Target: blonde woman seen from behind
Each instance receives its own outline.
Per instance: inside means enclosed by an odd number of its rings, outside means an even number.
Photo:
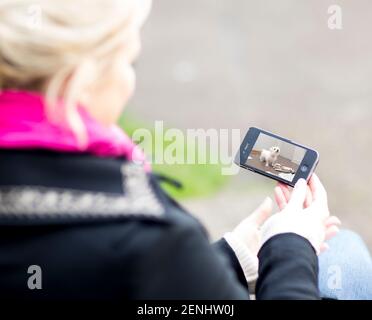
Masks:
[[[53,1],[11,0],[0,3],[0,251],[8,267],[0,275],[0,295],[2,299],[163,299],[249,299],[249,284],[256,283],[256,299],[294,298],[313,299],[319,298],[317,278],[318,254],[327,248],[325,241],[337,233],[339,220],[329,214],[326,193],[319,179],[314,175],[309,186],[301,180],[280,212],[271,216],[273,207],[269,198],[251,215],[219,241],[211,245],[203,227],[160,188],[158,176],[153,173],[143,154],[116,124],[119,117],[135,89],[135,73],[132,67],[141,50],[140,29],[150,11],[151,2],[147,0],[57,0]],[[42,270],[43,286],[42,295],[36,290],[30,290],[24,282],[24,267],[37,263]],[[279,275],[292,274],[290,278]]]

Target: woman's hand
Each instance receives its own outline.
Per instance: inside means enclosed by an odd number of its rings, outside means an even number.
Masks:
[[[225,240],[226,240],[235,253],[243,270],[245,277],[248,283],[254,283],[258,276],[258,260],[257,255],[261,245],[261,233],[260,228],[265,221],[270,217],[273,207],[273,202],[268,196],[264,201],[251,215],[246,218],[231,232],[224,235]]]
[[[272,216],[273,205],[272,200],[268,197],[264,201],[251,215],[246,218],[231,232],[227,233],[224,237],[234,251],[243,269],[247,282],[253,281],[257,279],[258,262],[257,254],[262,244],[270,238],[278,234],[287,233],[295,233],[307,239],[312,245],[318,254],[328,248],[325,241],[335,235],[339,231],[338,227],[341,223],[338,218],[329,214],[327,195],[325,190],[318,177],[314,174],[307,185],[306,181],[302,179],[296,185],[292,192],[287,186],[280,184],[275,188],[275,199],[281,211]]]
[[[256,257],[260,248],[261,240],[261,233],[260,228],[269,217],[271,216],[273,208],[273,201],[268,196],[259,207],[249,216],[242,221],[232,232],[236,238],[237,238],[248,247],[248,248]]]
[[[291,232],[298,234],[309,240],[318,254],[328,248],[325,241],[338,233],[338,227],[341,223],[339,219],[334,216],[330,216],[326,191],[324,187],[317,176],[314,173],[307,185],[305,180],[300,179],[291,193],[287,186],[280,184],[275,188],[275,199],[281,211],[270,218],[263,226],[262,230],[263,242],[277,234]]]

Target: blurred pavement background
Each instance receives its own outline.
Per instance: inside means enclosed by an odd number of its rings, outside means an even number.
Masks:
[[[372,210],[371,206],[372,156],[372,44],[369,33],[372,28],[372,2],[367,0],[339,1],[317,0],[262,0],[258,1],[234,0],[155,0],[152,13],[143,31],[143,52],[137,67],[138,84],[137,93],[128,110],[149,123],[163,119],[166,126],[184,129],[191,128],[239,128],[244,134],[249,126],[258,126],[315,148],[321,153],[321,160],[317,172],[328,189],[331,212],[341,217],[345,226],[359,231],[372,249]],[[273,195],[274,181],[242,171],[227,185],[216,194],[203,198],[185,200],[184,204],[206,224],[213,238],[218,238],[256,208],[266,195]],[[343,30],[330,30],[327,25],[328,16],[327,9],[332,4],[341,5],[343,16]]]

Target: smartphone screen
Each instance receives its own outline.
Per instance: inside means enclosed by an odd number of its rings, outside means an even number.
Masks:
[[[263,133],[260,133],[246,161],[246,165],[265,172],[271,175],[277,176],[289,182],[292,182],[306,154],[306,149],[270,136]]]
[[[292,186],[301,178],[308,180],[318,164],[319,158],[318,153],[314,150],[284,138],[257,128],[250,128],[241,146],[236,158],[235,162],[242,167]]]

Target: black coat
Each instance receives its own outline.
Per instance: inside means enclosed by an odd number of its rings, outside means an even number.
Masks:
[[[1,150],[0,155],[0,299],[164,299],[249,299],[248,288],[238,261],[228,244],[223,239],[210,246],[205,230],[198,221],[190,215],[162,190],[155,175],[145,173],[142,168],[120,158],[101,158],[86,154],[52,152],[39,150],[21,151]],[[271,238],[259,252],[260,267],[256,290],[257,299],[295,298],[304,299],[319,298],[317,286],[317,258],[309,242],[296,234],[285,234]],[[40,266],[42,273],[42,288],[30,290],[27,284],[31,274],[27,273],[30,265]]]

